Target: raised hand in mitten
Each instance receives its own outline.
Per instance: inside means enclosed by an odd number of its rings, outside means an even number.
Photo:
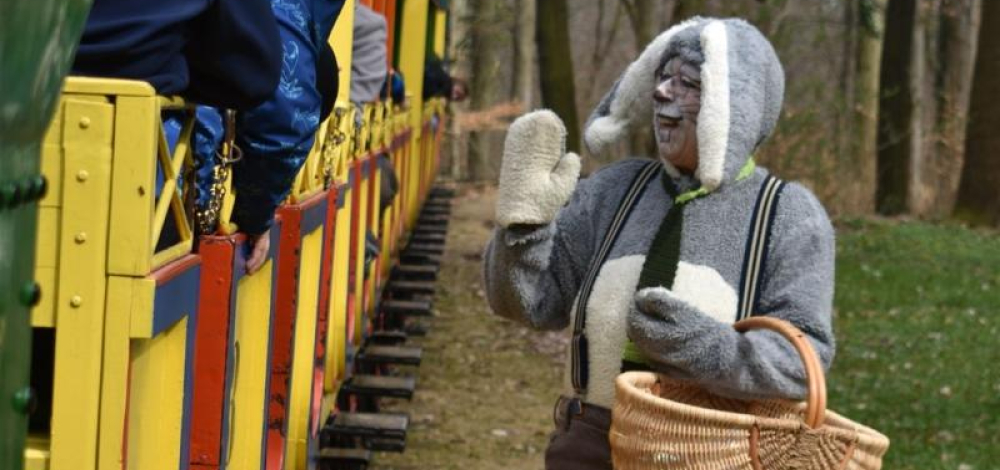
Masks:
[[[580,159],[575,153],[565,153],[566,128],[556,114],[548,110],[540,110],[523,115],[512,123],[507,133],[500,176],[496,215],[497,222],[504,227],[519,224],[546,224],[552,221],[559,210],[568,201],[574,190],[580,171]]]

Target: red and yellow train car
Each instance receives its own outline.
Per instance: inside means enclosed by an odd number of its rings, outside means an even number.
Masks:
[[[245,238],[228,230],[195,239],[190,215],[185,212],[177,177],[190,162],[194,104],[159,95],[145,82],[69,76],[43,144],[41,166],[50,188],[40,203],[35,271],[44,296],[30,314],[39,350],[31,372],[40,377],[42,406],[28,437],[25,469],[79,470],[96,469],[304,469],[318,466],[323,425],[338,409],[338,392],[374,323],[383,286],[428,194],[438,169],[444,101],[420,99],[426,53],[443,55],[447,10],[430,0],[379,0],[363,2],[388,17],[390,61],[406,78],[408,108],[388,101],[367,105],[357,126],[348,95],[354,0],[348,0],[329,40],[341,64],[339,101],[332,116],[321,124],[314,148],[285,204],[277,211],[268,260],[257,274],[245,275]],[[399,190],[387,211],[379,210],[381,171],[376,155],[389,154],[399,180]],[[176,145],[168,145],[161,114],[164,110],[181,111],[188,116]],[[365,240],[370,232],[380,241],[381,255],[366,267]],[[231,190],[221,209],[224,222],[232,208]],[[165,243],[164,226],[177,235]],[[157,192],[157,174],[164,183]]]

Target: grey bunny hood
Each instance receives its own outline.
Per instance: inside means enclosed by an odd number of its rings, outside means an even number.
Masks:
[[[651,42],[637,60],[630,65],[603,99],[588,120],[585,131],[585,142],[591,153],[600,154],[608,150],[631,130],[652,127],[652,96],[656,81],[656,71],[667,58],[689,50],[701,55],[702,103],[697,126],[699,161],[695,176],[706,190],[713,191],[726,182],[734,180],[754,151],[772,132],[779,117],[784,91],[784,73],[773,47],[755,27],[742,20],[695,17],[670,28]],[[675,177],[679,174],[675,168],[666,163],[667,170]]]

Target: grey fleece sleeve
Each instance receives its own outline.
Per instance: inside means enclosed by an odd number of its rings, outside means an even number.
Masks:
[[[629,314],[629,336],[657,369],[676,377],[695,381],[720,394],[740,398],[783,398],[800,399],[806,396],[804,369],[797,353],[788,341],[776,333],[765,331],[738,333],[729,325],[714,320],[663,288],[651,288],[637,293],[634,310]],[[792,323],[809,337],[826,371],[833,360],[835,346],[831,323],[835,244],[833,229],[822,207],[812,194],[799,185],[789,184],[779,200],[757,314],[776,317]]]
[[[568,325],[572,306],[595,249],[596,227],[592,215],[596,190],[593,177],[580,181],[569,203],[561,209],[552,223],[537,227],[513,227],[509,229],[498,228],[487,246],[484,263],[484,277],[487,297],[492,310],[498,315],[524,322],[541,329],[562,329]]]

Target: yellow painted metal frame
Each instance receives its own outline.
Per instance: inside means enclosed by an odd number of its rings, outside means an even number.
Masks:
[[[59,171],[45,174],[54,190],[42,201],[43,213],[39,223],[57,222],[55,227],[39,225],[39,233],[55,232],[39,240],[37,261],[52,270],[54,285],[42,285],[44,292],[54,293],[52,302],[40,305],[33,313],[33,327],[56,327],[54,386],[48,468],[57,469],[96,468],[104,327],[104,307],[107,279],[105,268],[107,249],[112,173],[114,105],[102,97],[86,97],[82,99],[65,96],[56,112],[60,116],[50,128],[43,149],[43,172],[59,166]],[[44,455],[29,448],[27,466],[43,464],[33,459]],[[29,445],[45,446],[44,439],[33,439]]]
[[[327,142],[332,141],[329,150],[332,154],[334,175],[333,179],[344,202],[343,206],[337,210],[335,221],[335,233],[333,251],[328,319],[329,323],[326,341],[326,358],[324,392],[334,393],[339,382],[346,373],[346,359],[347,303],[349,271],[349,265],[346,261],[349,255],[351,232],[350,227],[352,202],[354,190],[346,187],[349,180],[350,163],[353,155],[347,136],[353,134],[354,110],[350,104],[339,105],[335,112],[340,118],[330,124],[336,124],[326,137]]]
[[[147,277],[153,270],[189,253],[193,242],[190,223],[184,212],[177,181],[183,165],[191,160],[189,141],[193,127],[193,109],[181,101],[157,96],[151,85],[135,81],[71,77],[65,83],[61,102],[44,141],[42,168],[51,188],[41,204],[37,262],[43,291],[51,293],[32,312],[33,327],[57,329],[51,431],[50,436],[33,436],[26,451],[28,468],[73,469],[121,469],[125,422],[132,423],[127,450],[133,468],[141,462],[157,462],[153,468],[179,463],[179,447],[184,375],[187,318],[151,339],[155,281]],[[169,109],[187,112],[182,131],[173,153],[168,150],[160,112]],[[172,218],[179,237],[178,243],[158,253],[153,251],[168,216]],[[155,178],[157,162],[165,172],[160,198],[155,198]],[[126,416],[126,404],[131,400],[132,416]]]
[[[267,385],[270,372],[268,360],[271,324],[273,318],[271,305],[273,271],[276,267],[273,260],[267,260],[255,275],[242,277],[237,284],[235,324],[231,326],[235,340],[233,355],[235,373],[229,401],[229,447],[223,451],[230,469],[256,469],[261,467],[263,454],[262,449],[266,444],[265,422],[267,415]]]
[[[184,317],[165,331],[150,339],[136,339],[130,342],[131,373],[129,393],[128,436],[128,469],[177,469],[182,459],[187,459],[188,455],[180,455],[183,410],[185,362],[186,356],[188,317]],[[105,464],[101,468],[114,469],[116,462],[112,459]],[[113,442],[109,442],[109,450],[114,450]]]
[[[419,137],[423,103],[422,102],[423,79],[425,62],[425,53],[428,24],[428,13],[430,6],[429,0],[406,0],[401,3],[403,9],[399,43],[399,62],[398,67],[406,81],[407,100],[410,106],[409,123],[414,131],[414,138]]]
[[[447,26],[447,11],[439,8],[433,13],[436,15],[434,23],[435,27],[434,36],[434,51],[437,56],[443,58],[445,55]]]
[[[313,388],[317,318],[324,230],[322,226],[304,236],[302,240],[295,326],[292,369],[288,408],[288,418],[285,460],[285,467],[290,469],[305,468],[307,463],[307,451],[310,433],[311,400]]]

